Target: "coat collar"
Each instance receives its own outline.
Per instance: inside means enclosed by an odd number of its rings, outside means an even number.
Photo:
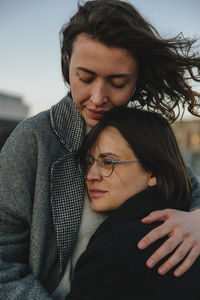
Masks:
[[[92,239],[110,229],[133,221],[137,219],[137,218],[141,218],[145,216],[154,210],[161,209],[166,208],[164,207],[169,207],[173,208],[173,199],[168,200],[162,197],[158,191],[157,187],[153,187],[145,190],[133,196],[123,203],[120,207],[110,214],[108,218],[102,223],[93,236]]]
[[[82,144],[84,138],[85,132],[85,122],[83,118],[80,114],[72,99],[68,96],[66,96],[58,103],[51,108],[50,113],[51,123],[52,129],[61,142],[64,146],[70,152],[75,152],[79,150]]]
[[[123,203],[118,209],[113,212],[113,218],[120,219],[135,219],[148,213],[155,209],[155,207],[160,207],[167,204],[167,203],[171,202],[163,197],[159,192],[156,186],[155,187],[151,187],[135,195]]]
[[[67,151],[56,161],[51,165],[51,185],[50,189],[52,213],[54,225],[56,233],[59,256],[60,271],[63,273],[67,262],[73,251],[77,236],[80,224],[84,199],[84,178],[78,165],[77,160],[77,155],[83,143],[85,132],[85,122],[74,104],[72,99],[68,96],[64,98],[57,104],[52,107],[50,111],[51,125],[53,131]]]

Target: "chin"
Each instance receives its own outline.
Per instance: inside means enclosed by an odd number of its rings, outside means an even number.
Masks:
[[[91,202],[91,209],[94,211],[103,213],[108,214],[112,213],[112,211],[113,211],[117,208],[112,209],[114,208],[109,207],[105,206],[107,207],[100,205],[95,205],[95,204]]]
[[[106,212],[110,210],[110,209],[101,205],[96,205],[95,203],[91,202],[91,206],[92,210],[99,212]]]
[[[99,120],[91,118],[91,117],[86,114],[83,113],[82,115],[84,119],[88,126],[93,127],[99,122]]]
[[[91,127],[92,127],[96,126],[99,121],[100,120],[96,120],[90,119],[88,120],[86,120],[87,125]]]

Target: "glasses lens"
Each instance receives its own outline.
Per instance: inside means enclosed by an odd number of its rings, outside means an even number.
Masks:
[[[112,158],[106,155],[100,155],[97,160],[97,163],[101,173],[103,176],[107,177],[111,175],[113,170],[113,161],[112,163],[113,159]]]

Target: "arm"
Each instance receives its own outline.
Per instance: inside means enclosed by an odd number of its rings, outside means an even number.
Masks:
[[[164,274],[181,261],[183,262],[175,269],[174,274],[176,276],[180,276],[189,269],[200,254],[200,211],[199,209],[189,212],[185,212],[169,209],[165,209],[165,210],[153,212],[141,221],[148,224],[157,221],[163,221],[164,223],[145,236],[138,244],[139,249],[144,249],[157,240],[164,236],[168,235],[169,237],[165,243],[153,253],[153,254],[147,261],[147,266],[150,268],[154,267],[160,260],[177,248],[175,252],[157,269],[160,274]],[[192,194],[192,207],[194,208],[200,205],[200,183],[189,168],[189,173],[191,180],[193,193]]]
[[[34,183],[36,170],[37,150],[37,146],[35,138],[31,132],[26,133],[18,128],[11,138],[7,142],[0,154],[0,242],[0,294],[2,299],[28,299],[32,300],[41,299],[51,299],[41,284],[30,271],[29,260],[29,243],[32,214],[32,204],[34,192]]]

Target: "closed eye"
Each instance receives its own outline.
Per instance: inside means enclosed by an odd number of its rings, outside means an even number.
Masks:
[[[116,88],[123,88],[130,82],[131,78],[129,75],[125,75],[121,74],[123,75],[113,75],[109,77],[109,79],[112,85]]]
[[[112,160],[104,160],[103,163],[105,166],[109,166],[112,165],[113,161],[112,163]]]
[[[89,70],[79,67],[76,72],[76,76],[77,75],[79,80],[84,83],[88,83],[92,82],[95,76],[95,73]]]
[[[83,78],[79,77],[79,80],[84,83],[91,83],[93,80],[93,78]]]
[[[112,83],[112,85],[116,88],[120,89],[124,88],[126,84],[117,85]]]

